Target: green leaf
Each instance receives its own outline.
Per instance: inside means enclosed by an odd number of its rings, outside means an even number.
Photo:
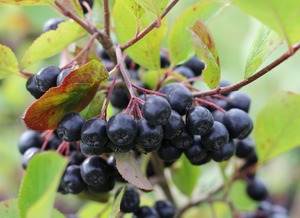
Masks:
[[[258,30],[255,38],[252,44],[251,50],[248,57],[246,64],[246,67],[244,77],[245,78],[252,76],[265,60],[282,42],[281,37],[279,37],[276,33],[266,26],[265,25],[261,25]]]
[[[94,60],[73,71],[67,76],[65,78],[63,82],[60,86],[51,88],[40,98],[33,103],[27,110],[23,119],[28,128],[35,130],[41,131],[49,129],[55,129],[58,123],[67,112],[79,112],[85,108],[90,103],[97,91],[100,82],[104,81],[108,76],[107,69],[99,62]]]
[[[138,188],[147,191],[152,191],[153,189],[152,185],[147,178],[142,172],[140,166],[137,162],[133,153],[131,152],[123,153],[115,152],[114,154],[116,161],[117,168],[119,172],[126,181],[127,181]]]
[[[46,32],[36,39],[33,43],[27,50],[21,60],[20,64],[20,68],[23,69],[31,65],[32,64],[44,59],[51,57],[57,54],[63,50],[67,46],[71,43],[86,35],[87,33],[80,25],[75,22],[64,22],[59,24],[57,30],[51,30]]]
[[[120,211],[120,206],[122,198],[123,197],[126,186],[124,185],[120,192],[119,193],[114,201],[113,206],[111,212],[109,216],[109,218],[113,218],[118,217],[118,215]]]
[[[168,4],[169,0],[136,0],[137,3],[143,7],[146,11],[150,11],[151,12],[155,15],[156,15],[159,20],[160,20],[160,16],[161,14],[166,8]]]
[[[90,218],[101,217],[108,217],[110,212],[109,207],[110,209],[111,204],[94,202],[95,201],[91,201],[87,203],[81,208],[80,209],[77,214],[79,218]]]
[[[223,9],[227,5],[223,2],[219,1],[214,1],[204,0],[193,5],[185,10],[175,21],[172,25],[169,35],[168,40],[168,45],[171,62],[172,66],[175,66],[184,62],[191,58],[194,55],[195,51],[194,52],[192,37],[188,28],[194,24],[196,20],[208,21],[211,17],[215,15]]]
[[[167,23],[165,18],[161,23],[161,25],[159,28],[155,28],[144,37],[136,43],[124,51],[135,61],[135,62],[148,69],[153,69],[155,70],[160,69],[160,46],[164,36],[167,30]],[[113,10],[113,15],[115,26],[116,34],[119,42],[122,44],[127,42],[136,36],[138,30],[140,32],[145,28],[157,18],[150,12],[146,12],[140,19],[132,14],[136,13],[126,6],[127,2],[130,2],[130,0],[117,0]]]
[[[66,166],[67,166],[68,160],[64,158],[55,152],[44,152],[34,156],[31,161],[30,161],[20,189],[19,199],[18,203],[21,217],[37,217],[50,218],[53,209],[53,205],[58,186]]]
[[[106,96],[105,91],[100,91],[96,93],[96,94],[90,103],[80,114],[87,120],[92,118],[100,114],[104,103],[106,99]]]
[[[266,1],[258,0],[253,0],[249,1],[241,0],[231,0],[235,5],[239,7],[247,13],[253,16],[265,24],[285,38],[290,47],[292,45],[300,40],[300,27],[299,29],[300,17],[299,9],[300,7],[300,1],[296,0],[283,1],[275,0],[264,0]]]
[[[4,201],[0,202],[0,217],[7,218],[20,218],[20,216],[18,206],[18,200],[16,199],[11,199]]]
[[[254,133],[254,137],[260,163],[263,163],[274,158],[299,146],[300,142],[300,136],[299,132],[300,126],[300,95],[294,93],[281,91],[281,92],[276,93],[271,97],[263,108],[259,113],[256,120],[255,124]]]
[[[135,17],[137,18],[137,20],[138,22],[140,18],[145,14],[145,10],[141,7],[142,6],[138,4],[137,5],[136,0],[116,0],[118,1],[122,1],[117,3],[120,4],[122,4],[126,9],[128,11]]]
[[[56,209],[53,209],[51,218],[66,218],[66,216]]]
[[[205,63],[205,68],[203,71],[202,75],[205,82],[209,87],[210,88],[214,88],[219,85],[220,81],[220,66],[219,57],[217,51],[215,47],[215,44],[207,27],[203,21],[197,20],[193,26],[191,27],[191,31],[193,38],[195,50],[197,55],[199,59],[203,60]]]
[[[51,3],[54,4],[55,0],[0,0],[0,3],[3,3],[17,5],[30,6],[37,5],[42,5]]]
[[[18,69],[18,62],[13,52],[10,48],[0,44],[0,79],[13,74],[20,75]]]
[[[57,2],[65,8],[67,8],[69,12],[71,12],[83,18],[84,17],[83,15],[83,11],[80,5],[78,0],[56,0],[56,2]]]
[[[187,196],[191,196],[192,193],[197,184],[200,174],[200,170],[199,166],[194,166],[189,162],[185,156],[186,155],[182,155],[180,159],[175,163],[174,167],[172,167],[171,176],[172,174],[172,179],[176,186],[181,192]]]

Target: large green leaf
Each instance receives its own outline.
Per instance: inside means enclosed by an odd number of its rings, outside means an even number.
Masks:
[[[51,88],[40,98],[31,105],[26,112],[24,118],[23,118],[28,128],[40,131],[56,128],[58,123],[67,112],[79,112],[85,108],[90,103],[97,91],[99,84],[108,77],[107,69],[99,62],[94,60],[73,71],[67,76],[65,78],[63,82],[60,86]]]
[[[227,5],[223,2],[219,1],[203,0],[193,5],[185,10],[175,21],[172,25],[170,31],[168,40],[168,44],[169,52],[171,60],[171,64],[174,66],[178,64],[182,63],[187,60],[193,56],[195,52],[193,47],[192,38],[189,28],[194,24],[196,20],[208,21],[211,17],[215,15],[223,9]]]
[[[127,186],[123,186],[123,187],[117,196],[114,201],[113,206],[111,210],[111,212],[109,216],[109,218],[113,218],[118,217],[118,215],[120,212],[120,206],[122,199],[122,198],[124,194],[125,188]]]
[[[202,75],[205,82],[210,88],[214,88],[219,85],[220,79],[220,66],[219,57],[217,51],[215,47],[215,44],[207,27],[203,21],[197,20],[193,26],[192,25],[191,30],[193,38],[195,50],[197,55],[199,59],[203,60],[205,63],[205,68],[203,71]]]
[[[28,167],[21,186],[18,203],[20,212],[21,218],[28,217],[37,217],[50,218],[52,213],[55,197],[59,183],[68,161],[66,158],[64,158],[55,152],[46,152],[39,154],[35,155],[29,163]]]
[[[127,181],[138,188],[147,191],[152,191],[153,189],[152,185],[149,181],[146,176],[142,174],[141,168],[134,156],[135,155],[131,152],[123,153],[115,152],[114,154],[116,161],[117,168],[119,172],[126,181]]]
[[[255,125],[254,132],[254,136],[256,144],[260,163],[263,163],[295,148],[300,146],[300,136],[299,132],[300,126],[300,95],[294,93],[281,91],[281,92],[276,93],[271,97],[263,108],[259,113],[256,120]]]
[[[64,22],[59,24],[57,29],[48,31],[43,34],[34,41],[32,45],[28,48],[21,60],[20,64],[20,68],[23,69],[31,65],[32,64],[44,59],[51,57],[59,53],[71,43],[86,35],[87,33],[80,25],[75,22]]]
[[[87,218],[104,217],[108,217],[110,213],[110,210],[109,210],[111,206],[109,203],[101,203],[93,201],[90,201],[87,203],[81,208],[80,209],[77,214],[79,218]]]
[[[0,202],[0,217],[7,218],[20,218],[20,216],[18,206],[18,200],[16,199],[12,199],[8,200]]]
[[[11,49],[3,45],[0,45],[0,79],[5,77],[11,75],[15,74],[20,75],[18,71],[18,62],[14,54]]]
[[[116,33],[118,40],[121,44],[127,42],[136,36],[138,29],[142,30],[155,20],[156,17],[151,13],[147,12],[140,18],[136,16],[136,12],[135,8],[130,8],[125,5],[131,3],[131,0],[117,0],[113,10],[113,15],[115,26]],[[148,69],[160,69],[160,46],[163,38],[166,33],[167,27],[166,19],[161,21],[161,25],[159,28],[155,28],[144,37],[125,51],[135,62]]]
[[[244,77],[247,78],[254,74],[256,71],[270,54],[272,53],[272,51],[276,49],[281,43],[282,42],[281,37],[265,25],[261,25],[258,30],[255,38],[252,44],[251,50],[248,57],[246,64],[245,72]]]
[[[263,23],[267,25],[272,29],[279,33],[283,37],[284,37],[290,46],[300,40],[300,30],[299,26],[300,20],[300,15],[299,11],[300,5],[300,0],[290,0],[286,1],[274,0],[253,0],[249,1],[241,0],[231,0],[233,3],[249,14],[255,17]]]
[[[190,163],[185,156],[186,155],[182,155],[182,156],[175,164],[173,168],[172,166],[172,179],[175,184],[180,191],[187,196],[191,196],[192,193],[196,185],[200,175],[200,170],[199,166],[195,166]]]
[[[96,93],[96,94],[90,103],[80,114],[87,120],[99,115],[100,114],[104,103],[106,99],[106,96],[105,91],[100,91]]]
[[[57,0],[54,2],[56,2],[63,6],[63,7],[68,9],[68,11],[70,11],[81,17],[83,17],[83,11],[81,6],[80,5],[78,0]]]
[[[151,12],[155,15],[156,15],[159,20],[160,20],[160,16],[163,11],[164,11],[168,4],[169,0],[136,0],[136,2],[140,5],[146,10]]]
[[[54,3],[56,1],[54,0],[0,0],[0,3],[3,3],[17,5],[22,5],[26,6],[41,5],[50,3]]]

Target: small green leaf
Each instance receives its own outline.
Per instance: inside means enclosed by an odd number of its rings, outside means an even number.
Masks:
[[[37,217],[50,218],[53,209],[53,205],[58,186],[61,178],[66,166],[67,166],[68,160],[64,158],[55,152],[43,152],[43,153],[35,155],[29,163],[27,170],[21,185],[18,204],[19,206],[20,214],[22,218],[29,217]]]
[[[197,20],[193,26],[191,27],[191,31],[193,38],[196,53],[199,59],[203,60],[205,63],[205,68],[203,71],[202,75],[205,82],[210,88],[214,88],[219,85],[220,79],[220,66],[219,57],[213,40],[206,25],[202,21],[198,20]]]
[[[0,3],[4,3],[8,4],[19,5],[28,6],[39,5],[50,4],[50,3],[54,4],[55,0],[0,0]]]
[[[96,94],[88,106],[80,113],[86,120],[89,119],[90,119],[100,114],[102,109],[102,107],[106,99],[106,95],[104,91],[100,91],[96,93]]]
[[[285,38],[290,47],[295,43],[299,42],[300,38],[300,30],[299,26],[300,20],[300,15],[299,11],[300,5],[300,1],[296,0],[283,1],[273,0],[261,1],[263,0],[253,0],[249,1],[241,0],[232,0],[230,1],[249,14],[253,16],[265,24]]]
[[[263,163],[274,158],[299,146],[300,142],[300,136],[299,132],[300,126],[300,95],[294,93],[281,91],[281,92],[276,93],[271,97],[263,108],[259,113],[256,120],[255,124],[254,133],[254,137],[260,163]]]
[[[20,64],[20,68],[23,69],[31,65],[32,64],[44,59],[51,57],[57,54],[63,50],[67,46],[71,43],[86,35],[87,33],[80,25],[75,22],[64,22],[59,24],[57,30],[51,30],[46,32],[36,39],[33,43],[27,50],[21,60]]]
[[[247,78],[254,74],[256,71],[270,54],[282,43],[281,37],[279,37],[276,33],[266,26],[265,25],[261,25],[258,30],[255,38],[252,44],[251,50],[246,63],[246,67],[245,71],[244,78]]]
[[[187,196],[191,196],[192,193],[194,189],[195,188],[200,175],[200,170],[199,166],[193,166],[187,159],[183,154],[180,159],[177,161],[172,169],[171,173],[172,175],[172,179],[176,186],[181,192]]]
[[[109,218],[113,218],[117,217],[120,211],[120,206],[122,198],[124,194],[125,188],[127,186],[123,186],[123,187],[120,192],[117,196],[115,200],[114,201],[113,206],[111,212],[109,216]]]
[[[160,16],[161,14],[166,8],[168,4],[169,0],[136,0],[137,3],[143,7],[146,11],[150,11],[151,12],[155,15],[156,15],[159,20],[160,20]]]
[[[111,204],[107,203],[100,203],[92,201],[91,201],[87,203],[81,208],[80,209],[77,214],[79,218],[88,218],[103,217],[107,217],[109,216]]]
[[[5,77],[11,75],[15,74],[20,75],[18,71],[18,62],[14,54],[11,49],[5,46],[0,44],[0,79]]]
[[[223,9],[227,5],[223,2],[219,1],[215,1],[203,0],[193,5],[185,10],[175,21],[172,25],[169,35],[168,41],[168,45],[171,62],[172,66],[175,66],[182,63],[186,61],[193,56],[195,52],[193,47],[192,38],[188,28],[194,24],[196,20],[208,21],[211,17],[215,15]]]
[[[165,18],[161,23],[161,25],[159,28],[155,28],[144,37],[136,43],[124,51],[137,63],[146,68],[151,70],[155,70],[160,69],[160,48],[163,38],[166,33],[167,29],[167,23]],[[126,2],[131,0],[117,0],[113,10],[113,15],[115,26],[116,34],[119,42],[122,44],[127,42],[136,36],[137,32],[140,32],[157,18],[150,12],[145,12],[141,19],[137,18],[134,14],[134,11],[132,11],[126,6]]]
[[[18,206],[18,200],[16,199],[12,199],[8,200],[0,202],[0,217],[7,218],[20,218],[20,216]]]
[[[75,112],[79,112],[85,108],[90,103],[97,91],[100,82],[104,81],[108,76],[107,69],[99,62],[94,60],[73,71],[66,77],[61,85],[57,87],[54,87],[49,90],[40,98],[33,103],[27,110],[23,119],[28,128],[39,131],[56,128],[58,123],[66,113],[73,111]]]
[[[65,8],[67,8],[69,12],[72,12],[77,15],[83,18],[84,17],[83,15],[83,11],[80,5],[78,0],[57,0],[54,2],[57,2]]]
[[[117,168],[119,172],[126,181],[127,181],[138,188],[147,191],[152,191],[153,189],[152,185],[147,178],[142,172],[140,166],[137,162],[133,153],[131,152],[123,153],[115,152],[114,154],[116,161]]]

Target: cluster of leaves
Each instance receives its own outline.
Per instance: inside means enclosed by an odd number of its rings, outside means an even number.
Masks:
[[[218,1],[201,1],[184,10],[177,18],[168,31],[168,23],[164,18],[174,1],[170,5],[168,0],[117,0],[113,6],[112,15],[115,33],[121,48],[137,63],[148,70],[143,76],[143,81],[151,87],[155,86],[156,77],[164,73],[160,68],[159,55],[163,39],[167,37],[171,68],[183,63],[195,54],[206,63],[206,68],[203,72],[203,79],[209,88],[217,92],[221,74],[221,65],[215,44],[209,31],[206,22],[230,4],[228,2]],[[299,48],[300,32],[298,26],[300,18],[296,11],[300,6],[300,1],[292,0],[287,3],[274,0],[264,1],[255,0],[251,1],[231,0],[230,3],[234,4],[263,23],[258,30],[248,57],[244,74],[245,80],[241,82],[239,88],[263,75],[289,57]],[[108,76],[107,72],[99,60],[93,60],[74,71],[65,81],[62,86],[53,88],[47,92],[27,110],[24,120],[28,127],[39,131],[51,129],[55,129],[62,116],[70,111],[80,111],[87,107],[87,117],[92,117],[94,114],[92,105],[98,102],[97,107],[103,103],[103,93],[97,91],[99,85],[106,81]],[[261,164],[299,146],[300,139],[297,130],[300,126],[300,121],[297,117],[300,100],[299,94],[281,91],[273,96],[266,104],[257,117],[255,124],[254,133],[260,164]],[[38,214],[44,217],[64,217],[56,211],[51,210],[59,180],[67,163],[63,158],[53,153],[49,153],[36,156],[31,162],[21,187],[20,198],[2,202],[0,211],[1,217],[28,217],[32,214]],[[58,54],[70,44],[86,36],[94,30],[74,21],[67,21],[60,24],[57,30],[44,33],[32,43],[19,61],[8,47],[0,44],[0,78],[12,75],[24,76],[23,71],[34,63]],[[174,184],[187,196],[191,196],[198,181],[200,171],[189,165],[186,159],[181,158],[173,175]],[[17,5],[33,5],[48,4],[65,14],[73,14],[80,22],[85,19],[78,1],[30,0],[19,1],[7,0],[0,0],[0,3],[5,3]],[[142,189],[151,190],[151,186],[140,172],[139,167],[130,154],[120,157],[116,154],[117,164],[125,170],[131,169],[135,177],[128,176],[128,181]],[[259,70],[266,59],[282,42],[286,42],[289,51],[273,63]],[[47,170],[39,168],[47,162]],[[182,183],[181,177],[188,178],[186,183]],[[63,6],[68,12],[62,10],[59,5]],[[199,92],[200,96],[206,92]],[[116,208],[112,214],[116,214]]]

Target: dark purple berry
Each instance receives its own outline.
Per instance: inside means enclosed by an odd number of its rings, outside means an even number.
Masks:
[[[105,184],[108,179],[112,174],[112,170],[109,166],[105,160],[98,156],[92,156],[85,159],[81,166],[81,175],[86,184],[93,186],[97,186],[100,185]]]
[[[43,68],[42,68],[39,72],[38,71],[34,77],[34,81],[37,88],[38,89],[43,92],[45,92],[49,90],[51,88],[56,86],[56,83],[57,77],[60,72],[60,68],[56,66],[51,66]]]
[[[35,74],[31,76],[30,76],[27,81],[26,84],[26,88],[27,90],[34,98],[39,99],[45,92],[42,91],[37,88],[34,81]]]
[[[143,207],[139,207],[134,213],[133,218],[160,218],[159,214],[158,213],[155,208],[147,206],[141,206]]]
[[[236,146],[236,150],[235,155],[240,158],[245,158],[249,156],[254,150],[254,142],[252,138],[248,137],[247,138],[240,140],[236,140],[235,142]]]
[[[134,140],[136,136],[137,132],[137,126],[135,121],[131,116],[127,114],[122,113],[112,116],[109,120],[107,126],[107,134],[112,143],[116,145],[121,147],[124,146],[131,144]]]
[[[145,153],[151,152],[156,150],[160,147],[160,143],[163,137],[163,131],[162,126],[158,125],[159,126],[150,124],[147,120],[143,119],[138,120],[137,124],[137,128],[136,143],[136,147],[140,152]]]
[[[18,145],[20,153],[23,154],[25,153],[25,151],[32,147],[41,148],[42,145],[44,140],[41,136],[41,133],[33,130],[25,130],[27,131],[23,132],[19,139]]]
[[[158,153],[159,158],[165,161],[175,161],[180,158],[180,157],[182,154],[182,150],[174,146],[171,142],[172,141],[167,140],[163,140],[161,144],[161,146],[157,151],[157,155]]]
[[[248,113],[250,106],[251,100],[249,96],[245,93],[240,91],[234,91],[229,94],[227,99],[229,108],[237,108],[242,110]]]
[[[174,206],[170,201],[166,200],[162,200],[155,202],[155,203],[154,207],[158,213],[160,217],[161,218],[173,218],[175,215],[176,210]]]
[[[87,145],[93,147],[103,147],[109,140],[107,135],[106,132],[107,123],[104,121],[98,118],[93,118],[84,122],[84,123],[81,129],[81,141]]]
[[[171,110],[172,110],[170,105],[166,99],[160,96],[152,96],[148,98],[147,99],[142,108],[142,113],[144,118],[150,123],[154,125],[162,125],[167,122],[171,114]]]
[[[178,135],[184,127],[184,122],[182,118],[176,111],[172,110],[169,118],[166,123],[162,126],[163,130],[163,137],[166,139],[172,139]]]
[[[220,162],[228,160],[234,155],[234,144],[232,140],[229,141],[229,142],[224,145],[221,149],[213,151],[213,153],[211,155],[212,159],[217,162]]]
[[[111,103],[113,107],[121,109],[125,109],[129,103],[130,99],[130,97],[128,92],[125,87],[115,87],[112,92],[111,98],[110,99],[110,103]]]
[[[205,164],[208,156],[209,158],[210,156],[209,151],[202,145],[200,136],[195,136],[193,141],[192,146],[184,150],[185,155],[192,165],[202,165],[204,161]]]
[[[120,206],[120,210],[124,213],[130,213],[135,211],[139,208],[140,200],[139,194],[136,189],[135,189],[131,187],[126,187],[126,188],[122,197],[121,203]]]
[[[78,113],[74,112],[70,112],[65,115],[64,116],[58,124],[57,131],[58,136],[64,141],[70,142],[74,142],[75,141],[80,140],[81,136],[81,129],[85,121],[83,117]]]
[[[189,132],[194,135],[204,135],[208,133],[212,129],[214,122],[213,116],[212,115],[209,110],[205,108],[200,106],[196,106],[196,107],[189,109],[186,116],[186,127]]]
[[[140,65],[136,63],[128,56],[125,58],[125,64],[127,68],[127,69],[132,70],[138,70],[140,66]]]
[[[98,194],[106,193],[110,191],[114,188],[115,184],[115,178],[111,176],[102,184],[92,185],[88,185],[87,187],[89,191],[89,192],[93,193]]]
[[[160,52],[160,64],[161,68],[166,68],[170,66],[170,62],[168,57],[167,56],[164,52]]]
[[[220,150],[229,140],[229,134],[226,128],[222,123],[215,121],[212,130],[207,134],[202,136],[202,144],[209,150],[213,151]]]
[[[192,70],[195,76],[200,76],[202,74],[202,70],[204,70],[205,66],[204,62],[200,61],[197,56],[193,56],[193,57],[183,64],[183,66],[187,67]]]
[[[62,71],[58,74],[56,82],[56,86],[60,86],[63,82],[65,77],[70,74],[73,70],[74,69],[68,68],[67,69],[61,70]]]
[[[86,157],[82,152],[78,151],[72,151],[69,156],[70,160],[69,165],[81,165],[82,163],[86,158]]]
[[[246,191],[249,197],[256,201],[261,201],[266,199],[268,195],[268,191],[264,183],[261,181],[257,179],[252,179],[254,180],[250,180],[247,186],[247,187]]]
[[[86,144],[81,141],[80,142],[80,149],[83,154],[88,155],[100,155],[104,153],[109,153],[113,151],[107,147],[105,146],[107,145],[100,147],[92,147]]]
[[[223,118],[223,123],[226,127],[228,131],[231,138],[235,138],[242,139],[248,136],[251,132],[253,128],[253,123],[251,119],[247,113],[239,109],[237,109],[233,108],[228,111],[225,114]]]
[[[173,71],[177,73],[182,75],[183,76],[188,79],[192,78],[196,77],[195,76],[192,70],[189,68],[185,66],[178,66],[180,67],[176,67]]]
[[[183,128],[181,132],[181,133],[171,140],[172,144],[176,147],[180,149],[185,149],[189,148],[192,144],[193,142],[193,138],[194,138],[192,134],[187,131],[186,128]]]
[[[81,192],[85,189],[86,185],[81,176],[80,171],[80,166],[76,165],[72,165],[68,166],[62,178],[60,186],[68,193],[75,194],[77,194]]]

